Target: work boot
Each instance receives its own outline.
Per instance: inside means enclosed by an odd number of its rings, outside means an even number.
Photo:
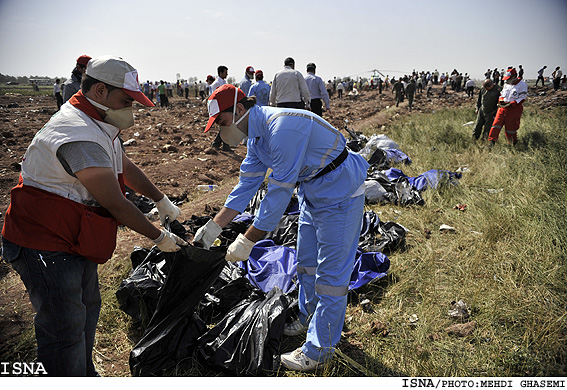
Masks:
[[[225,151],[231,151],[231,149],[229,145],[225,143],[223,143],[222,150]]]
[[[312,371],[318,368],[323,368],[326,364],[326,362],[319,362],[312,359],[306,356],[303,352],[301,348],[297,348],[297,349],[291,352],[280,355],[281,363],[285,368],[296,371],[305,372]]]

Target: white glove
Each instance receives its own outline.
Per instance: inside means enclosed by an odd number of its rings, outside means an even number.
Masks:
[[[157,239],[153,241],[159,249],[163,252],[175,252],[180,250],[182,248],[179,246],[187,246],[188,243],[176,235],[162,228],[160,236]]]
[[[205,225],[198,229],[193,240],[193,244],[196,244],[208,250],[222,231],[222,228],[215,221],[211,219]]]
[[[230,262],[245,261],[249,258],[251,251],[256,243],[246,238],[243,234],[239,234],[235,241],[228,247],[226,255],[225,260]]]
[[[167,217],[169,217],[169,220],[172,222],[177,219],[177,218],[181,213],[180,209],[171,202],[166,195],[159,201],[155,203],[159,213],[160,217],[161,225],[163,226]]]

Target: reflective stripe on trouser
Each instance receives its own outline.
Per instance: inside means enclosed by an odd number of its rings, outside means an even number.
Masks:
[[[306,341],[302,348],[303,352],[312,359],[323,362],[334,354],[334,347],[340,340],[346,309],[348,288],[358,245],[364,208],[364,195],[353,198],[349,198],[335,205],[317,208],[306,201],[301,201],[298,234],[298,247],[297,251],[298,265],[300,321],[304,324],[309,323]]]
[[[523,111],[523,104],[517,104],[506,107],[502,107],[498,108],[496,115],[489,134],[488,141],[497,141],[502,127],[505,127],[505,132],[508,142],[515,143],[517,139],[517,130],[519,129],[521,116]]]

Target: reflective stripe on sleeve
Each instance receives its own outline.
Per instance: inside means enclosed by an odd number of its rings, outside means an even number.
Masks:
[[[268,183],[271,184],[277,185],[277,186],[285,188],[294,188],[296,183],[289,183],[278,181],[274,179],[271,177],[268,178]]]
[[[266,172],[267,171],[259,172],[242,172],[241,170],[240,175],[240,177],[261,177],[265,176]]]

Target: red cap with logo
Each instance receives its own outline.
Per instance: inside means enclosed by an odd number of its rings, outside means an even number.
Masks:
[[[86,67],[89,61],[92,57],[86,55],[82,55],[76,59],[78,60],[76,61],[77,65],[81,65]]]
[[[253,67],[252,66],[248,66],[246,69],[246,73],[254,73],[255,71]]]
[[[246,97],[243,91],[230,84],[224,84],[216,89],[208,99],[208,103],[209,119],[204,132],[208,132],[220,113],[231,107],[235,106],[237,102]]]
[[[517,72],[516,72],[515,68],[508,68],[503,78],[503,80],[507,80],[511,78],[511,77],[515,77],[517,76]]]

